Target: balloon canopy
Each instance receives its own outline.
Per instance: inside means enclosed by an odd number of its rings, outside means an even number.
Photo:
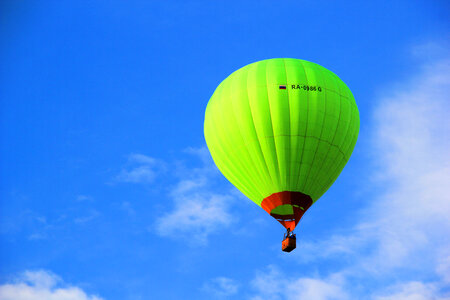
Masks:
[[[286,58],[277,58],[252,63],[236,71],[229,76],[217,87],[206,108],[204,130],[206,142],[215,163],[226,178],[251,200],[261,207],[289,230],[293,230],[306,210],[325,193],[337,178],[349,159],[357,140],[360,123],[358,109],[351,91],[337,75],[321,66],[308,61]]]

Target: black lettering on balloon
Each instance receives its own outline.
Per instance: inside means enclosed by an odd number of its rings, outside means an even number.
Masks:
[[[306,91],[316,91],[320,92],[322,91],[322,87],[318,86],[308,85],[295,84],[291,84],[291,89],[302,89]]]

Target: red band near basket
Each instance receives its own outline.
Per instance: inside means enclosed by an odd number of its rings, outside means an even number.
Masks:
[[[293,231],[303,215],[306,211],[312,204],[312,200],[311,197],[305,194],[298,192],[283,191],[281,192],[275,193],[267,197],[262,201],[261,206],[262,208],[281,223],[286,229],[288,228]],[[272,210],[281,205],[292,205],[293,210],[293,214],[285,215],[273,214]]]

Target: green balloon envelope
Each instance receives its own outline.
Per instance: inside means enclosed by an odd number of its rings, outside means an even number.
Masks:
[[[293,230],[306,210],[325,193],[337,178],[349,159],[357,140],[360,123],[358,109],[351,91],[337,75],[323,67],[314,63],[302,60],[286,58],[278,58],[265,60],[250,64],[236,71],[229,76],[217,87],[208,104],[205,112],[204,131],[206,142],[215,163],[224,176],[244,194],[278,220],[285,227]]]

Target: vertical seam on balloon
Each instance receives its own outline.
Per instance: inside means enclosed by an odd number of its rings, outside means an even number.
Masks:
[[[351,141],[347,147],[345,153],[349,153],[351,148],[352,152],[351,150],[352,153],[354,147],[356,144],[356,139],[354,142],[355,136],[357,136],[358,131],[354,128],[352,133],[351,136],[350,141]],[[350,159],[351,154],[347,157],[346,155],[345,157],[347,161]]]
[[[303,161],[304,153],[306,142],[307,137],[306,139],[308,129],[309,113],[309,96],[307,92],[306,93],[306,102],[307,106],[306,113],[306,117],[305,136],[303,145],[302,150],[302,154],[300,160],[300,165],[299,172],[296,183],[296,188],[298,188],[299,184],[300,177],[303,166],[304,166]],[[305,76],[306,83],[308,86],[308,80],[306,70],[303,64],[303,61],[300,60],[300,63],[304,72]]]
[[[260,136],[258,135],[258,131],[255,124],[252,106],[251,104],[250,97],[248,93],[249,89],[248,90],[249,81],[249,77],[247,73],[247,82],[246,80],[247,88],[247,97],[250,110],[251,114],[252,124],[255,131],[255,134],[257,138],[256,142],[262,155],[263,162],[268,176],[273,185],[273,182],[269,169],[267,165],[266,157],[260,143]],[[250,70],[246,71],[249,73]],[[263,199],[262,198],[260,203],[261,203]],[[267,195],[263,195],[263,197],[265,196]]]
[[[323,133],[324,126],[325,122],[325,118],[327,105],[327,101],[326,92],[325,95],[325,105],[324,112],[322,120],[322,124],[320,134],[318,141],[317,146],[314,153],[311,166],[308,171],[305,182],[303,188],[303,190],[306,190],[308,179],[311,174],[311,170],[313,169],[314,163],[315,158],[320,145]],[[316,67],[315,70],[319,70],[321,69]]]
[[[257,191],[258,189],[251,183],[254,179],[251,175],[250,171],[248,167],[249,167],[246,163],[244,159],[243,161],[236,150],[237,149],[236,145],[231,145],[230,149],[234,152],[234,156],[241,164],[242,170],[238,173],[240,173],[245,176],[239,176],[240,179],[241,177],[245,178],[245,180],[239,179],[242,181],[246,182],[246,187],[248,186],[249,191],[251,191],[251,194],[255,196],[255,198],[259,195],[259,191]],[[231,98],[232,94],[233,82],[235,78],[233,77],[232,77],[228,84],[228,98]],[[232,114],[233,118],[234,116],[234,111],[233,106],[231,106]],[[237,128],[239,132],[239,126],[236,121]],[[225,122],[222,123],[226,126]],[[226,121],[223,119],[222,117],[222,121]],[[224,114],[220,114],[221,116]]]
[[[276,175],[277,182],[275,183],[274,181],[274,185],[278,188],[279,188],[280,182],[280,168],[278,158],[278,153],[275,140],[275,137],[273,125],[274,125],[273,120],[271,107],[270,103],[271,103],[269,95],[268,76],[267,77],[268,65],[266,61],[265,67],[265,71],[266,91],[269,110],[269,114],[272,132],[273,138],[273,143],[275,150],[275,154],[276,164],[278,171]],[[267,138],[265,138],[265,139],[267,143]]]
[[[352,153],[356,145],[357,139],[359,132],[359,126],[358,124],[358,129],[354,129],[354,131],[351,139],[352,141],[347,149],[347,154],[348,152]],[[351,153],[347,159],[347,162],[350,159]]]
[[[215,161],[218,168],[220,170],[224,173],[226,173],[229,177],[233,178],[229,181],[234,181],[238,182],[232,172],[233,168],[230,168],[227,166],[232,164],[223,163],[224,164],[218,163],[214,160],[214,156],[212,155],[214,162]],[[214,144],[217,146],[215,151],[213,151],[211,151],[211,155],[213,152],[217,153],[216,151],[220,151],[222,153],[226,153],[224,152],[222,144],[218,143],[216,138],[217,134],[211,134],[209,138],[214,139]],[[215,130],[211,130],[215,133],[218,133],[217,126],[215,122],[215,118],[209,117],[210,121],[209,123],[211,127]],[[225,172],[218,166],[222,166],[222,168],[226,169]],[[246,191],[248,194],[247,190]]]
[[[339,115],[337,124],[334,132],[333,137],[330,144],[333,145],[338,130],[341,117],[342,109],[342,98],[340,95],[340,88],[339,83],[334,76],[333,78],[339,89],[339,93],[337,93],[339,96]],[[324,166],[330,152],[331,151],[328,151],[323,161],[322,165],[319,170],[318,173],[320,173],[320,172]],[[345,156],[345,155],[339,147],[338,145],[335,146],[339,149],[343,156]],[[312,191],[315,192],[321,186],[317,185],[316,189]],[[323,182],[328,182],[328,181],[330,177],[328,177],[326,181]],[[331,175],[332,177],[334,172],[330,172]]]
[[[346,153],[342,151],[342,157],[340,163],[336,165],[331,174],[335,173],[340,168],[341,172],[345,166],[345,163],[348,162],[348,161],[350,157],[347,158],[345,154]],[[343,136],[347,137],[348,131],[350,130],[353,117],[353,108],[352,108],[350,120],[349,125],[347,129],[346,134]],[[330,186],[338,177],[337,175],[333,180],[333,177],[331,175],[328,179],[328,184],[326,185]],[[341,169],[340,167],[344,163],[343,162],[345,162]],[[344,139],[345,141],[345,138]]]
[[[350,141],[347,146],[344,153],[348,153],[351,148],[353,152],[352,146],[353,148],[356,144],[356,140],[354,143],[353,141],[359,130],[354,130],[356,129],[353,125],[352,127],[351,138],[349,139]],[[355,115],[356,106],[351,105],[352,107],[352,118],[353,120],[353,115]],[[350,152],[350,155],[344,155],[344,158],[346,162],[347,163],[350,158],[351,154]],[[350,133],[348,132],[345,134],[347,135]],[[351,129],[347,130],[350,131],[350,130]],[[351,122],[350,124],[352,124]]]
[[[349,146],[346,152],[347,153],[351,148],[351,152],[353,152],[353,150],[356,144],[358,135],[359,135],[360,123],[359,112],[356,105],[353,106],[355,106],[354,109],[356,110],[355,115],[359,116],[358,117],[358,125],[356,129],[355,127],[352,137],[352,141]],[[348,158],[349,161],[350,157],[350,155]]]
[[[298,154],[302,155],[301,154],[301,152],[299,148],[300,145],[299,138],[302,137],[304,142],[306,139],[306,130],[304,135],[300,135],[298,131],[301,123],[300,120],[299,120],[296,129],[296,134],[293,135],[291,131],[291,137],[294,136],[298,137],[296,140],[296,146],[294,151],[293,152],[296,158],[292,161],[297,161],[298,159]],[[292,178],[292,184],[291,189],[296,190],[298,190],[297,184],[298,182],[298,178],[300,175],[301,165],[301,161],[296,164],[295,165],[295,170],[299,172],[298,173],[297,178]],[[299,64],[301,64],[301,60],[297,60],[294,62],[296,62],[295,66],[298,71]],[[299,97],[298,102],[302,102],[302,97]],[[301,111],[297,111],[297,118],[298,120],[298,115]],[[305,70],[304,73],[306,73]]]
[[[289,135],[286,139],[288,142],[288,147],[285,148],[289,150],[289,155],[286,155],[286,159],[290,161],[286,164],[288,169],[286,180],[286,187],[291,188],[290,184],[291,178],[291,160],[290,162],[291,156],[291,129],[290,122],[291,124],[290,116],[291,110],[290,105],[289,88],[287,87],[287,92],[288,110],[289,122],[288,120],[289,130],[288,128]],[[288,77],[285,59],[282,59],[284,67],[285,73],[285,81],[287,86],[288,86]]]
[[[343,153],[348,153],[350,148],[354,147],[356,144],[356,139],[353,143],[353,141],[355,134],[357,139],[357,135],[359,132],[359,125],[360,124],[358,124],[358,128],[353,128],[353,131],[351,141],[347,147],[346,151]],[[352,115],[358,116],[358,122],[359,123],[359,117],[359,113],[357,107],[351,103],[352,109]],[[350,159],[351,154],[347,157],[345,157],[347,161]],[[353,152],[353,149],[352,150]]]
[[[226,160],[222,159],[223,163],[217,163],[213,156],[213,161],[214,161],[217,167],[223,174],[234,186],[235,182],[237,183],[235,184],[239,184],[239,181],[234,174],[235,172],[234,173],[235,168],[231,168],[228,166],[232,165],[229,160],[229,159]],[[236,188],[237,188],[246,195],[251,195],[246,188],[242,188],[240,183],[240,187],[236,186]],[[220,148],[220,153],[225,153],[222,146],[216,142],[216,144],[215,142],[216,148]],[[216,130],[216,126],[214,122],[209,123],[215,126],[213,126]]]
[[[250,197],[253,193],[249,189],[250,185],[248,181],[246,176],[235,176],[236,180],[237,183],[240,184],[241,188],[239,188],[245,190]],[[228,142],[228,138],[224,137],[222,137],[222,141],[227,145],[228,151],[222,151],[225,153],[231,154],[229,150],[234,148],[230,147],[230,143]],[[224,103],[223,102],[224,95],[223,90],[220,94],[220,104]],[[238,166],[234,168],[235,172],[233,173],[238,174],[239,174],[239,166]],[[219,125],[215,122],[214,124],[217,130],[218,126]],[[232,157],[235,158],[237,157],[233,151]],[[216,121],[219,121],[219,118],[212,118]],[[231,166],[235,166],[235,163],[230,163]],[[220,119],[222,120],[221,124],[224,124],[223,119],[223,118]],[[220,117],[223,114],[219,113]],[[228,155],[224,156],[228,158]],[[235,161],[239,161],[238,159]],[[241,165],[242,167],[242,164],[238,164]]]
[[[227,159],[228,163],[223,165],[225,165],[229,170],[233,170],[227,175],[229,176],[233,179],[234,179],[236,183],[240,186],[239,189],[250,196],[251,194],[246,186],[246,182],[244,180],[244,185],[240,179],[234,175],[238,173],[237,171],[238,167],[234,164],[230,160],[228,155],[224,155],[223,157]],[[215,132],[219,133],[218,127],[219,127],[217,123],[218,118],[210,118],[213,120],[212,123],[213,124],[215,129],[216,129]],[[224,154],[228,152],[224,147],[225,146],[222,145],[226,143],[217,143],[217,144],[220,148]],[[220,93],[220,97],[223,97],[222,93]],[[226,138],[222,138],[223,141]],[[231,166],[232,168],[228,167]]]
[[[248,82],[249,68],[246,68],[245,79],[246,93],[247,99],[246,99],[248,107],[250,112],[250,116],[252,124],[251,129],[253,129],[254,134],[256,138],[256,139],[251,142],[255,143],[256,142],[257,147],[254,147],[259,151],[258,155],[259,157],[258,161],[259,169],[261,166],[264,170],[258,170],[261,171],[261,183],[267,185],[268,183],[266,178],[264,178],[264,171],[270,176],[264,155],[259,140],[257,131],[254,122],[253,115],[250,103],[250,99],[248,91]],[[260,198],[264,198],[264,193]],[[262,164],[259,163],[262,162]]]
[[[333,180],[333,174],[335,174],[342,164],[342,158],[341,160],[338,164],[337,163],[333,169],[333,172],[330,172],[330,176],[328,178],[326,182],[328,182],[326,186],[328,186],[332,184],[338,177],[337,175]],[[353,105],[351,105],[350,118],[349,124],[346,130],[346,132],[344,136],[344,141],[349,131],[350,130],[353,118]],[[341,151],[344,161],[348,161],[348,159],[347,159],[344,151],[338,147]],[[339,91],[341,91],[340,86],[339,87]],[[341,102],[341,96],[339,96]],[[333,141],[335,137],[334,135],[333,139]],[[342,166],[341,171],[343,168]],[[335,134],[336,136],[336,131]]]
[[[351,108],[350,115],[350,121],[348,126],[346,130],[346,132],[344,136],[345,137],[344,140],[346,140],[347,136],[348,135],[350,130],[352,126],[353,117],[354,113],[354,106],[350,103],[349,103]],[[344,159],[348,160],[350,157],[349,155],[348,159],[346,153],[342,148],[341,150],[343,154],[344,158]],[[350,102],[350,100],[346,100],[349,102]]]
[[[241,126],[238,120],[237,115],[235,110],[234,101],[230,100],[232,113],[238,128],[239,134],[243,142],[243,149],[244,147],[247,154],[250,159],[251,165],[255,166],[254,169],[256,177],[257,178],[253,178],[253,180],[259,180],[259,184],[263,183],[262,182],[262,180],[261,173],[260,175],[257,169],[256,171],[256,165],[248,149],[246,142],[242,133]],[[255,192],[261,199],[262,195],[259,188],[255,188]],[[236,80],[236,78],[232,78],[231,83],[231,88],[233,88],[233,84]],[[250,182],[251,184],[252,178],[249,176]],[[249,175],[250,175],[252,173],[250,171]],[[255,184],[251,185],[255,187]],[[231,99],[232,97],[229,98]]]
[[[321,165],[316,173],[316,174],[320,174],[320,173],[325,165],[325,163],[328,157],[330,152],[330,148],[334,146],[341,152],[340,148],[337,146],[333,144],[337,131],[339,127],[339,124],[341,116],[341,96],[339,99],[339,114],[338,119],[334,133],[330,143],[328,144],[330,145],[326,154],[323,160]],[[311,194],[314,194],[315,190],[319,187],[320,187],[318,183],[316,183],[316,189],[313,185],[311,188]],[[344,156],[344,153],[341,154]],[[337,93],[338,95],[341,93]]]

